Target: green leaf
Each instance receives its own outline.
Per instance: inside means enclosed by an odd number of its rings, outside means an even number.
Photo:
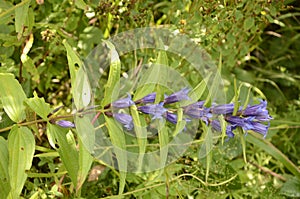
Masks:
[[[26,96],[21,86],[17,80],[16,80],[12,74],[6,73],[0,73],[0,97],[2,101],[3,107],[8,116],[15,122],[20,122],[25,119],[25,107],[23,103],[26,98]]]
[[[25,101],[28,106],[43,119],[45,120],[49,119],[47,117],[48,115],[51,111],[50,104],[46,103],[44,99],[45,98],[40,98],[38,97],[36,92],[33,93],[34,97],[26,100],[27,101]]]
[[[159,130],[158,135],[159,139],[160,153],[160,158],[159,160],[160,168],[164,168],[166,166],[167,162],[169,148],[168,147],[169,140],[168,133],[168,127],[164,124],[166,123],[160,120],[157,120],[157,121],[159,125]]]
[[[30,3],[30,1],[28,1],[21,6],[20,6],[15,9],[15,27],[16,31],[18,34],[18,38],[20,38],[25,26],[28,25],[26,22],[28,15],[28,10]]]
[[[89,7],[83,0],[75,0],[75,3],[76,7],[80,8],[78,9],[86,10],[87,11]]]
[[[6,199],[6,198],[10,191],[10,186],[8,169],[9,161],[8,143],[7,142],[4,138],[0,136],[0,191],[1,189],[0,199]]]
[[[77,85],[75,84],[76,78],[76,71],[77,73],[76,65],[81,68],[83,65],[83,64],[79,57],[66,40],[63,40],[63,43],[67,51],[67,56],[69,68],[71,78],[72,92],[73,93],[75,93],[76,89],[77,88],[73,85]]]
[[[206,126],[206,125],[202,123],[203,131],[202,139],[204,140],[203,144],[202,144],[198,154],[199,159],[206,157],[206,173],[205,177],[207,183],[208,180],[208,177],[210,169],[210,165],[212,160],[212,154],[211,152],[213,148],[213,137],[212,133],[211,128]]]
[[[299,178],[294,177],[290,179],[289,179],[285,182],[281,188],[280,192],[279,193],[288,197],[295,198],[299,198],[300,196],[300,182]]]
[[[54,142],[53,144],[57,143],[59,147],[57,150],[66,169],[75,187],[77,186],[77,175],[79,168],[78,159],[79,159],[78,155],[78,151],[76,149],[76,145],[75,140],[71,131],[70,130],[67,134],[67,129],[62,128],[52,124],[48,123],[47,126],[47,135],[52,138],[52,142]]]
[[[83,68],[84,67],[80,67],[78,71],[77,73],[76,71],[76,76],[74,84],[71,86],[74,88],[73,91],[73,96],[75,105],[78,110],[79,110],[89,105],[89,104],[91,100],[91,88],[89,82],[88,77],[86,73]]]
[[[26,171],[30,169],[32,163],[35,147],[35,140],[33,135],[30,130],[26,127],[22,127],[14,126],[11,130],[8,137],[9,164],[8,171],[9,171],[10,183],[11,190],[10,195],[11,198],[18,198],[21,192],[27,178]]]
[[[93,158],[90,153],[86,148],[79,138],[79,168],[77,176],[77,183],[76,190],[77,194],[78,192],[82,186],[87,176],[90,169],[91,165],[93,161]]]
[[[180,107],[177,111],[177,119],[178,117],[176,127],[173,133],[173,137],[177,136],[177,134],[183,131],[185,127],[186,123],[186,120],[181,119],[183,118],[183,109],[181,108]]]
[[[193,102],[195,102],[199,100],[201,98],[207,87],[207,83],[209,80],[211,76],[211,73],[210,73],[193,89],[190,93],[190,97]]]
[[[245,30],[247,30],[251,29],[254,25],[255,21],[253,17],[249,17],[245,19],[244,24],[243,26]]]
[[[116,156],[118,162],[118,166],[120,171],[120,177],[119,194],[122,194],[124,190],[125,186],[126,175],[127,167],[127,159],[126,142],[125,138],[124,133],[120,125],[113,119],[106,116],[104,116],[106,121],[108,131],[112,144],[114,147],[114,152]]]
[[[94,148],[95,142],[95,132],[94,127],[91,122],[91,120],[87,117],[89,116],[84,116],[82,117],[76,117],[75,120],[76,128],[78,136],[80,139],[84,147],[91,153],[92,153]]]
[[[276,159],[280,161],[290,172],[299,178],[300,178],[300,170],[294,163],[290,161],[286,155],[284,154],[272,144],[272,143],[265,139],[262,139],[261,136],[254,132],[249,131],[247,136],[246,137],[246,141],[247,141],[259,147],[272,156]]]
[[[137,142],[139,147],[139,156],[137,164],[138,164],[138,170],[136,171],[141,171],[141,169],[143,165],[143,161],[144,155],[146,151],[147,137],[147,129],[144,127],[143,127],[141,122],[139,112],[138,114],[137,108],[136,106],[132,106],[130,107],[131,113],[131,115],[133,119],[135,133],[136,133]]]
[[[111,103],[111,99],[114,89],[117,89],[116,85],[119,83],[120,76],[121,70],[121,64],[118,53],[112,43],[108,42],[110,41],[105,41],[105,42],[109,48],[111,53],[111,62],[109,70],[109,74],[107,82],[105,86],[104,87],[105,91],[104,92],[104,97],[101,104],[104,106],[110,103]]]

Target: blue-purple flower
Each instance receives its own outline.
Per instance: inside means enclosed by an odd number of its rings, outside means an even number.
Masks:
[[[165,97],[164,102],[165,104],[169,104],[177,102],[184,100],[190,100],[190,97],[189,99],[188,94],[190,90],[189,88],[185,88],[181,90],[172,94],[169,96]]]
[[[214,106],[211,108],[211,112],[214,114],[223,114],[227,115],[228,114],[232,114],[234,110],[234,104],[232,103],[230,104],[218,105]]]
[[[258,121],[254,121],[256,120],[255,116],[251,116],[243,118],[238,116],[228,116],[230,117],[226,117],[226,121],[230,122],[233,126],[234,125],[238,126],[242,128],[247,132],[249,130],[251,130],[261,134],[265,137],[266,137],[268,131],[269,125],[269,124],[267,125],[263,124]]]
[[[138,110],[142,112],[142,113],[149,114],[153,116],[152,119],[162,119],[163,115],[167,110],[167,109],[163,107],[164,103],[162,102],[158,104],[154,104],[142,106],[138,107]]]
[[[135,104],[132,100],[130,95],[128,94],[129,95],[125,98],[117,100],[112,103],[112,107],[117,108],[127,108]]]
[[[64,128],[75,128],[75,124],[69,121],[65,120],[58,120],[60,121],[56,121],[55,123],[60,126]]]
[[[146,104],[147,103],[154,103],[156,98],[156,93],[154,92],[152,93],[151,93],[147,95],[141,99],[135,101],[136,104],[142,103]]]
[[[124,113],[114,113],[113,115],[115,119],[123,125],[128,131],[132,130],[134,126],[132,117],[128,114]]]
[[[164,116],[166,119],[168,121],[174,124],[177,124],[177,115],[168,111],[164,114]]]
[[[200,119],[206,123],[207,124],[208,124],[209,118],[213,117],[212,116],[212,114],[210,112],[210,108],[203,107],[205,101],[200,101],[193,104],[191,104],[187,106],[183,107],[183,113],[194,119]]]
[[[268,121],[273,118],[269,115],[267,108],[266,110],[267,105],[267,101],[261,99],[260,104],[259,104],[251,106],[248,106],[246,109],[242,111],[242,115],[246,117],[249,116],[254,116],[257,121],[264,122]]]
[[[236,127],[236,125],[227,124],[226,129],[226,135],[230,138],[234,137],[234,135],[233,131]],[[216,131],[220,132],[222,131],[221,128],[220,121],[218,120],[212,120],[211,122],[212,128]]]

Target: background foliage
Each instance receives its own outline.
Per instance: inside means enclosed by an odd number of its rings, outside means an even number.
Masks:
[[[118,1],[76,0],[30,0],[19,1],[7,0],[0,0],[0,61],[1,103],[0,138],[0,198],[8,196],[15,199],[19,194],[25,198],[34,198],[77,197],[94,198],[107,197],[119,194],[129,197],[152,198],[172,197],[219,198],[275,198],[300,197],[299,157],[300,149],[299,127],[300,117],[299,46],[300,8],[295,1],[266,1],[262,0],[216,1],[191,1],[187,0],[157,1],[122,0]],[[25,127],[18,128],[15,124],[11,130],[6,128],[25,119],[29,121],[40,119],[47,122],[47,115],[56,107],[65,105],[60,114],[69,114],[72,106],[70,61],[80,66],[77,55],[82,60],[104,39],[127,30],[150,26],[158,26],[176,29],[187,35],[207,51],[218,65],[225,81],[228,102],[236,95],[235,85],[247,85],[240,90],[239,99],[243,102],[247,95],[248,87],[252,87],[251,100],[265,96],[268,101],[271,115],[275,118],[272,122],[268,136],[265,141],[251,133],[246,138],[247,164],[243,159],[243,148],[240,139],[232,139],[223,145],[220,143],[213,149],[208,176],[207,159],[198,159],[199,143],[195,142],[181,158],[161,171],[138,175],[128,173],[125,177],[122,173],[91,159],[88,152],[73,146],[83,141],[76,134],[46,122],[33,123]],[[129,57],[121,59],[120,73],[125,72],[135,67],[132,63],[137,61]],[[195,86],[199,83],[199,79],[193,79],[193,73],[183,65],[180,72]],[[85,176],[97,171],[101,174],[94,180],[85,181]],[[14,108],[11,115],[1,107],[9,102]],[[16,147],[24,143],[28,147],[26,156]],[[81,158],[82,164],[74,165],[69,158]],[[13,101],[4,99],[8,95],[19,96]],[[26,158],[16,160],[11,158],[16,156]],[[24,114],[18,110],[26,110]],[[3,187],[11,187],[10,191]],[[107,82],[104,77],[103,85]],[[148,60],[155,60],[154,56]],[[9,73],[15,75],[2,75]]]

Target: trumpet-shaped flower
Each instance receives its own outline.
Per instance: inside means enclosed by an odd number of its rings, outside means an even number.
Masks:
[[[154,92],[152,93],[151,93],[142,98],[142,99],[135,101],[136,104],[141,103],[145,103],[143,104],[150,103],[154,103],[156,98],[156,93]]]
[[[142,106],[138,107],[138,110],[142,112],[142,113],[149,114],[153,116],[152,119],[162,119],[163,115],[167,110],[167,109],[163,107],[164,102],[162,102],[158,104],[154,104]]]
[[[226,129],[226,135],[230,138],[234,137],[234,135],[233,131],[236,127],[236,125],[227,124]],[[221,127],[220,122],[219,120],[212,120],[211,124],[213,129],[216,131],[220,132],[222,131]]]
[[[227,104],[214,106],[211,108],[211,112],[214,114],[222,114],[226,115],[228,114],[232,114],[234,109],[234,104],[230,103],[232,104]]]
[[[188,94],[190,90],[189,88],[185,88],[181,90],[172,94],[169,96],[165,97],[164,102],[165,104],[169,104],[177,102],[184,100],[190,100],[190,97],[189,99]]]
[[[191,104],[187,106],[183,107],[183,110],[184,114],[189,116],[190,117],[194,119],[200,119],[206,123],[207,125],[208,123],[208,119],[212,117],[212,113],[211,115],[210,110],[211,109],[203,107],[204,101],[200,101],[193,104]]]
[[[112,104],[112,107],[117,108],[127,108],[135,104],[132,100],[130,95],[128,93],[128,97],[114,101]]]
[[[267,105],[267,101],[261,99],[260,104],[259,104],[251,106],[248,106],[246,109],[242,111],[242,115],[246,117],[248,116],[252,116],[255,117],[256,120],[261,122],[270,121],[268,120],[273,119],[269,114],[267,108],[266,110]]]
[[[128,114],[124,113],[114,113],[113,115],[115,119],[123,125],[128,131],[132,130],[134,126],[132,117]]]
[[[55,123],[60,126],[64,128],[75,128],[75,124],[69,121],[65,120],[58,120],[60,121],[56,121]]]

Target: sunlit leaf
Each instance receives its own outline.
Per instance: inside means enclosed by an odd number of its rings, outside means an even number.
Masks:
[[[9,162],[9,167],[8,167],[10,182],[11,191],[9,196],[13,198],[18,198],[21,192],[27,178],[26,171],[31,168],[35,147],[35,140],[33,135],[30,130],[26,127],[22,127],[14,126],[11,130],[8,139]]]
[[[0,95],[4,110],[11,119],[12,120],[16,122],[20,122],[25,119],[25,107],[23,103],[26,98],[26,96],[21,86],[17,80],[16,80],[12,74],[6,73],[0,73]]]
[[[73,136],[71,132],[64,128],[59,127],[55,125],[48,123],[47,126],[47,133],[53,140],[54,144],[57,144],[58,148],[57,150],[64,165],[75,187],[77,186],[77,176],[79,168],[78,159],[78,152],[76,149],[76,144]]]
[[[104,106],[110,103],[111,103],[111,99],[114,89],[117,89],[117,85],[119,81],[120,77],[121,69],[121,64],[118,53],[113,45],[113,44],[108,41],[106,41],[106,43],[110,50],[111,54],[111,63],[109,69],[109,74],[107,82],[105,86],[104,87],[105,89],[104,94],[104,98],[102,101],[102,105]]]
[[[47,117],[48,115],[51,111],[50,104],[46,103],[44,99],[45,98],[40,98],[38,97],[36,92],[34,92],[34,97],[32,98],[27,99],[26,102],[30,108],[38,114],[42,119],[47,120]]]

